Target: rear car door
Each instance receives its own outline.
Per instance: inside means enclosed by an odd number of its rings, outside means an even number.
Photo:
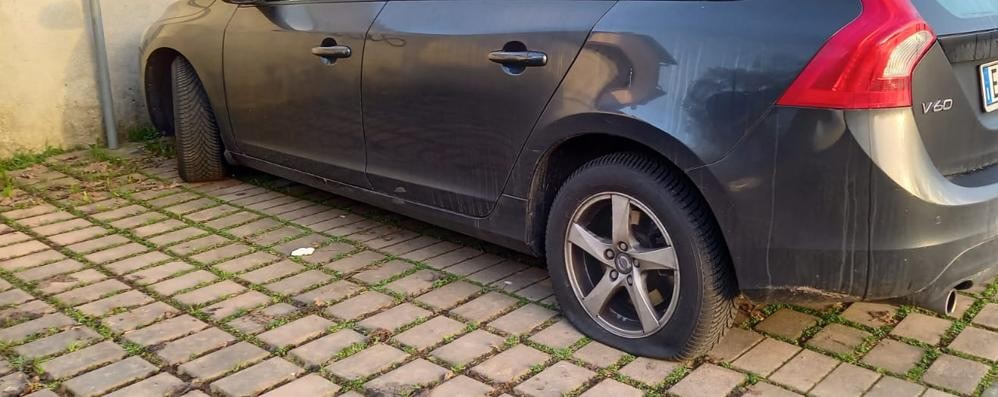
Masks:
[[[473,216],[487,215],[499,197],[516,158],[532,128],[575,59],[594,25],[616,1],[610,0],[437,0],[415,1],[393,0],[385,7],[370,30],[364,58],[363,103],[368,156],[368,176],[375,189],[407,201],[426,204]]]
[[[254,6],[243,6],[237,10],[226,31],[224,49],[224,65],[227,99],[231,121],[240,151],[249,156],[352,185],[369,187],[364,173],[365,157],[360,95],[361,74],[365,35],[385,1],[321,0],[277,0]]]

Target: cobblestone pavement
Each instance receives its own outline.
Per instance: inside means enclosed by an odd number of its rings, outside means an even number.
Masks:
[[[545,269],[531,259],[371,207],[262,174],[245,172],[236,179],[204,184],[180,184],[171,160],[90,150],[51,157],[41,164],[7,174],[16,188],[0,204],[0,395],[146,396],[159,395],[282,396],[373,395],[494,396],[639,396],[643,395],[718,396],[861,395],[936,396],[998,393],[993,383],[998,373],[998,283],[961,293],[958,314],[950,319],[912,308],[875,304],[805,306],[742,304],[737,326],[709,356],[683,363],[638,358],[586,339],[559,317]],[[290,251],[303,247],[317,248],[313,255],[292,258]]]

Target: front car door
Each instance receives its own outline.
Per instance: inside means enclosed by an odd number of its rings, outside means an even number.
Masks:
[[[363,100],[368,156],[368,175],[374,189],[410,202],[421,203],[476,217],[486,216],[498,200],[514,162],[532,128],[574,60],[593,26],[616,1],[606,0],[437,0],[415,1],[393,0],[383,9],[369,33],[364,62]]]
[[[224,66],[226,90],[231,123],[242,154],[301,171],[353,185],[366,187],[364,137],[360,93],[364,38],[378,13],[385,5],[384,1],[330,0],[278,0],[255,6],[242,6],[237,10],[226,31],[224,47]]]

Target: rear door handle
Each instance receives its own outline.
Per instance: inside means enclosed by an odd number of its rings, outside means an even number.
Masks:
[[[327,46],[315,47],[310,50],[312,54],[325,59],[332,59],[349,58],[352,54],[351,48],[347,46],[337,45],[332,46]]]
[[[510,66],[523,66],[534,67],[545,66],[548,60],[547,53],[536,51],[495,51],[488,54],[488,59],[493,62]]]

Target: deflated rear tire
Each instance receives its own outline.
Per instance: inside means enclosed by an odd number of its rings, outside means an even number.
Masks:
[[[179,57],[171,64],[174,122],[178,171],[182,180],[189,182],[200,182],[224,179],[226,175],[226,166],[223,155],[224,150],[215,116],[203,86],[192,65],[185,58]]]
[[[737,286],[724,243],[712,214],[695,189],[673,168],[637,153],[616,153],[599,158],[582,166],[561,187],[552,206],[546,232],[546,247],[549,269],[558,301],[566,317],[586,335],[600,342],[637,355],[668,359],[689,359],[705,353],[720,339],[732,323]]]

